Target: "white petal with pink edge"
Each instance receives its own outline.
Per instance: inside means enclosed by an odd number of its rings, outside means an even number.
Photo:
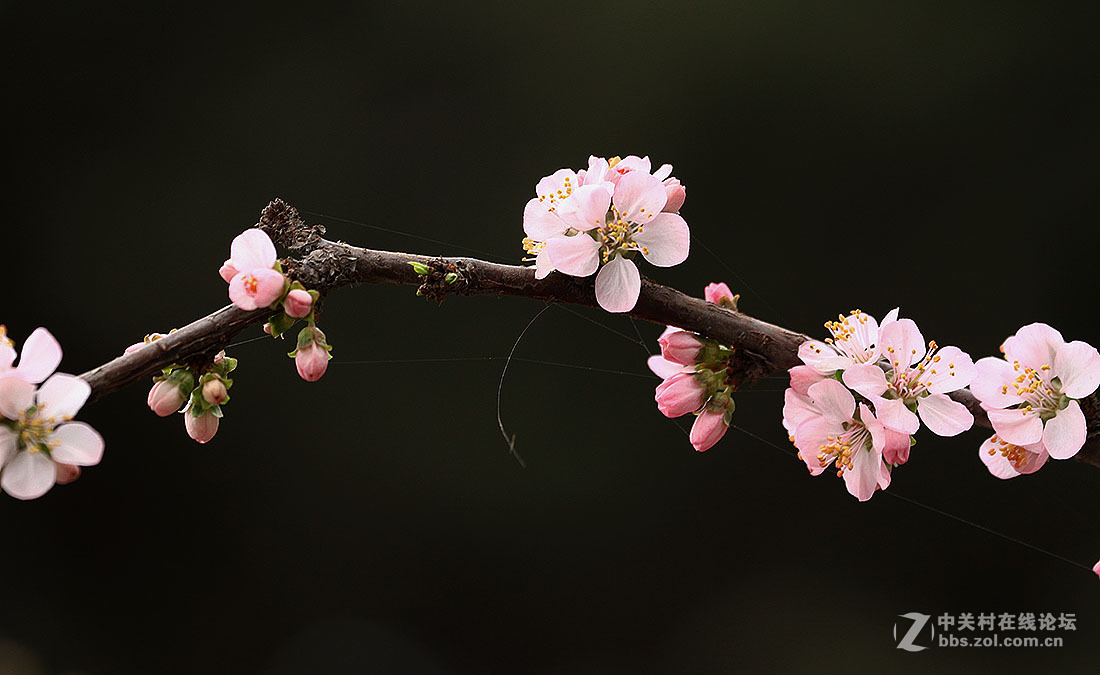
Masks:
[[[270,269],[275,263],[278,256],[275,247],[268,234],[257,228],[252,228],[235,237],[231,245],[231,257],[232,265],[240,271],[245,271],[259,268]]]
[[[640,274],[634,262],[617,255],[598,272],[595,283],[595,293],[598,304],[608,312],[617,313],[627,312],[633,309],[637,302],[640,292]]]
[[[1052,366],[1058,351],[1064,343],[1061,333],[1048,325],[1041,323],[1033,323],[1019,329],[1015,335],[1006,339],[1003,346],[1006,359],[1011,363],[1018,360],[1022,365],[1038,369],[1045,365]]]
[[[633,240],[642,247],[642,254],[648,262],[659,267],[670,267],[682,263],[688,257],[690,249],[690,232],[687,224],[681,216],[671,213],[660,213],[651,221],[644,225],[640,232],[634,235]]]
[[[558,203],[557,210],[557,215],[566,226],[582,232],[598,228],[606,224],[606,216],[610,206],[611,194],[603,185],[586,185],[575,190],[569,199]]]
[[[27,339],[23,346],[16,372],[19,377],[35,384],[42,382],[56,369],[62,358],[62,350],[57,340],[44,328],[39,327]]]
[[[1100,384],[1100,355],[1094,347],[1082,341],[1073,341],[1060,347],[1055,356],[1053,367],[1054,373],[1061,382],[1061,393],[1075,399],[1081,399],[1094,392]]]
[[[853,366],[844,371],[842,378],[845,385],[865,397],[872,400],[881,396],[886,390],[888,385],[883,370],[877,365],[862,364]]]
[[[1072,400],[1066,408],[1058,411],[1054,417],[1046,422],[1042,437],[1043,444],[1050,456],[1056,459],[1067,459],[1077,454],[1083,446],[1087,436],[1087,424],[1081,408],[1077,401]]]
[[[1038,414],[1018,409],[992,409],[987,411],[988,416],[995,430],[1000,437],[1010,443],[1018,445],[1028,445],[1037,443],[1043,438],[1043,424]]]
[[[847,422],[851,420],[856,408],[854,396],[845,386],[836,380],[827,379],[809,387],[808,394],[814,404],[824,416],[835,422]]]
[[[90,385],[84,380],[76,376],[65,374],[56,374],[50,378],[38,389],[37,404],[42,407],[42,414],[60,420],[74,417],[86,401],[91,392]]]
[[[621,217],[631,222],[645,225],[653,220],[662,210],[667,200],[667,192],[662,182],[647,173],[632,171],[621,178],[615,189],[613,202]]]
[[[0,425],[0,469],[4,465],[17,449],[18,443],[18,435],[6,426]]]
[[[526,235],[536,241],[545,241],[551,237],[565,232],[567,227],[555,211],[550,211],[546,202],[541,202],[536,198],[529,201],[525,207],[523,219],[523,228]]]
[[[979,360],[975,365],[975,374],[970,386],[971,392],[982,402],[983,406],[990,408],[1002,408],[1022,402],[1024,400],[1015,394],[1015,381],[1016,374],[1011,365],[1002,358],[986,357]]]
[[[880,453],[874,449],[857,448],[853,450],[851,457],[852,467],[844,472],[843,477],[848,491],[861,502],[869,500],[873,495],[876,489],[884,482],[883,488],[889,485],[889,473],[883,474],[883,467]]]
[[[878,338],[881,355],[887,359],[892,367],[904,369],[920,360],[926,354],[926,349],[923,336],[915,323],[909,319],[901,319],[887,325],[880,330]]]
[[[810,340],[802,343],[799,347],[798,356],[805,364],[813,368],[824,375],[829,375],[840,369],[850,367],[853,360],[839,354],[828,344],[814,340]]]
[[[33,384],[16,377],[5,377],[0,379],[0,416],[12,420],[18,419],[23,412],[34,404],[34,398],[35,388]]]
[[[963,388],[970,384],[976,373],[976,368],[970,356],[957,347],[949,346],[937,351],[930,366],[920,378],[922,382],[929,383],[928,391],[933,394],[943,394]]]
[[[104,441],[101,435],[90,426],[82,422],[74,422],[61,425],[53,432],[52,440],[59,444],[51,449],[51,456],[55,461],[78,466],[91,466],[99,463],[102,457],[104,448]]]
[[[951,437],[970,429],[974,422],[974,417],[965,405],[952,399],[945,394],[932,394],[918,400],[918,412],[920,419],[932,432],[944,437]]]
[[[545,251],[549,256],[554,268],[566,274],[581,277],[586,277],[596,272],[599,265],[599,244],[591,237],[586,234],[580,234],[573,236],[558,236],[547,241]]]
[[[23,451],[18,453],[6,465],[0,477],[0,487],[11,496],[25,500],[32,499],[42,496],[54,485],[56,477],[56,468],[53,462],[42,452]]]

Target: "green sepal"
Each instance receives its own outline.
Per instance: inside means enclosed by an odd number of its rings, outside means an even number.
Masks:
[[[298,319],[288,316],[285,312],[281,312],[272,316],[268,322],[271,328],[272,337],[280,337],[287,332],[294,326]]]

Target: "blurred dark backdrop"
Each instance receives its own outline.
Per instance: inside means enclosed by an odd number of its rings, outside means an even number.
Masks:
[[[721,279],[742,293],[744,311],[816,335],[827,318],[856,306],[880,316],[897,304],[934,339],[985,356],[1021,324],[1045,319],[1071,338],[1100,343],[1094,303],[1098,96],[1095,12],[1081,4],[992,2],[818,3],[766,0],[714,3],[293,3],[207,12],[164,3],[2,6],[6,161],[2,319],[17,342],[43,324],[65,345],[64,371],[79,373],[111,358],[147,332],[183,325],[227,302],[217,270],[235,236],[277,195],[300,208],[456,244],[436,245],[314,215],[334,237],[377,248],[461,255],[460,245],[519,259],[522,208],[539,177],[597,154],[645,154],[673,165],[690,193],[683,212],[699,243],[684,266],[644,272],[690,293]],[[1099,582],[1086,571],[885,495],[859,505],[831,475],[812,480],[794,459],[739,430],[702,455],[652,405],[653,379],[514,362],[504,386],[503,416],[530,468],[522,471],[507,454],[493,415],[501,361],[359,364],[353,361],[504,356],[539,304],[514,298],[454,298],[437,307],[396,286],[339,291],[322,319],[337,358],[317,385],[300,381],[283,345],[257,341],[231,350],[242,361],[221,431],[208,447],[188,440],[180,417],[158,419],[145,408],[146,385],[134,386],[82,412],[109,442],[103,464],[35,503],[0,498],[3,539],[0,664],[17,673],[681,673],[972,670],[1091,672],[1097,656]],[[1099,470],[1066,461],[1006,484],[990,477],[977,458],[980,430],[949,441],[925,434],[891,490],[1085,564],[1100,557]],[[1078,629],[1061,649],[898,651],[892,632],[899,613],[1076,612]],[[555,308],[533,325],[516,355],[646,375],[641,346]],[[785,450],[779,378],[739,395],[736,424]],[[584,316],[633,337],[629,320],[585,310]],[[639,325],[651,348],[659,327]]]

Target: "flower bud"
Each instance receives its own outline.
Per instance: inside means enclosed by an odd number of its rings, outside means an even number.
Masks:
[[[81,476],[81,468],[75,465],[55,462],[56,470],[56,483],[60,485],[69,484]]]
[[[284,308],[285,314],[293,318],[304,318],[309,314],[312,308],[313,300],[312,296],[306,291],[301,289],[293,289],[287,295],[284,301]]]
[[[147,405],[159,416],[168,416],[178,411],[187,399],[194,388],[194,377],[186,368],[175,371],[165,379],[155,383],[148,394]]]
[[[204,400],[211,405],[220,405],[229,399],[225,384],[220,378],[215,377],[210,379],[203,385],[202,394]]]
[[[658,340],[662,353],[662,357],[669,361],[683,365],[696,365],[700,352],[704,345],[695,334],[687,331],[675,331],[661,336]]]
[[[209,442],[215,435],[218,429],[220,420],[214,414],[207,412],[197,418],[189,412],[184,415],[185,419],[185,427],[188,434],[191,438],[201,444]]]
[[[720,305],[727,306],[735,306],[736,302],[734,295],[726,284],[722,283],[712,283],[707,286],[704,291],[704,298],[709,302]]]
[[[709,408],[697,416],[690,433],[690,441],[696,451],[703,452],[714,446],[725,434],[729,427],[725,419],[725,410],[713,410]]]
[[[238,270],[233,265],[231,260],[226,260],[220,268],[219,270],[219,274],[223,280],[227,283],[231,282],[234,277],[238,274]]]
[[[317,381],[323,376],[327,369],[328,362],[331,357],[324,333],[314,326],[307,326],[298,335],[297,349],[291,354],[295,357],[297,371],[302,378],[309,382]]]
[[[686,191],[684,187],[677,178],[671,177],[662,182],[666,190],[667,198],[666,203],[663,209],[664,212],[678,212],[684,203],[686,198]]]
[[[706,396],[706,389],[700,383],[693,373],[677,373],[663,381],[656,389],[655,399],[660,412],[668,417],[676,417],[697,411],[704,404]]]

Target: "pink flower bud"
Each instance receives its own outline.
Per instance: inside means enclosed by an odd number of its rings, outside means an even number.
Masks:
[[[151,410],[160,416],[168,416],[178,411],[187,399],[188,394],[182,390],[181,383],[178,379],[169,378],[155,383],[148,395],[147,403]]]
[[[307,291],[299,289],[294,289],[289,292],[284,302],[284,310],[287,316],[294,318],[304,318],[309,314],[312,308],[313,298]]]
[[[297,371],[302,378],[310,383],[319,380],[326,372],[329,359],[328,351],[315,342],[311,342],[307,346],[298,348],[295,358]]]
[[[677,373],[663,381],[656,389],[655,399],[660,412],[668,417],[675,417],[694,412],[702,406],[705,400],[706,390],[698,381],[693,373]]]
[[[1100,562],[1098,562],[1093,566],[1092,571],[1095,573],[1099,576],[1100,576]]]
[[[214,378],[207,381],[203,386],[202,395],[205,401],[212,405],[219,405],[225,402],[228,398],[227,390],[222,380],[218,378]]]
[[[666,190],[667,198],[665,207],[663,209],[664,212],[678,212],[684,203],[686,198],[686,191],[684,187],[677,178],[671,177],[662,182]]]
[[[675,331],[661,336],[658,340],[663,358],[669,361],[683,365],[695,365],[703,345],[694,333],[683,331]]]
[[[721,283],[712,283],[707,286],[704,291],[704,296],[707,301],[712,303],[722,305],[723,298],[730,303],[734,303],[734,295],[726,284],[723,282]]]
[[[81,476],[81,468],[75,465],[55,462],[56,470],[56,483],[60,485],[69,484]]]
[[[707,409],[697,417],[690,432],[690,441],[696,451],[703,452],[714,446],[725,434],[729,427],[725,421],[724,411]]]
[[[197,418],[189,412],[184,415],[185,419],[185,427],[188,434],[191,438],[201,444],[209,442],[216,435],[219,425],[220,419],[209,412]]]
[[[219,274],[223,280],[227,283],[231,282],[234,277],[238,274],[238,269],[232,265],[232,260],[226,260],[219,270]]]

